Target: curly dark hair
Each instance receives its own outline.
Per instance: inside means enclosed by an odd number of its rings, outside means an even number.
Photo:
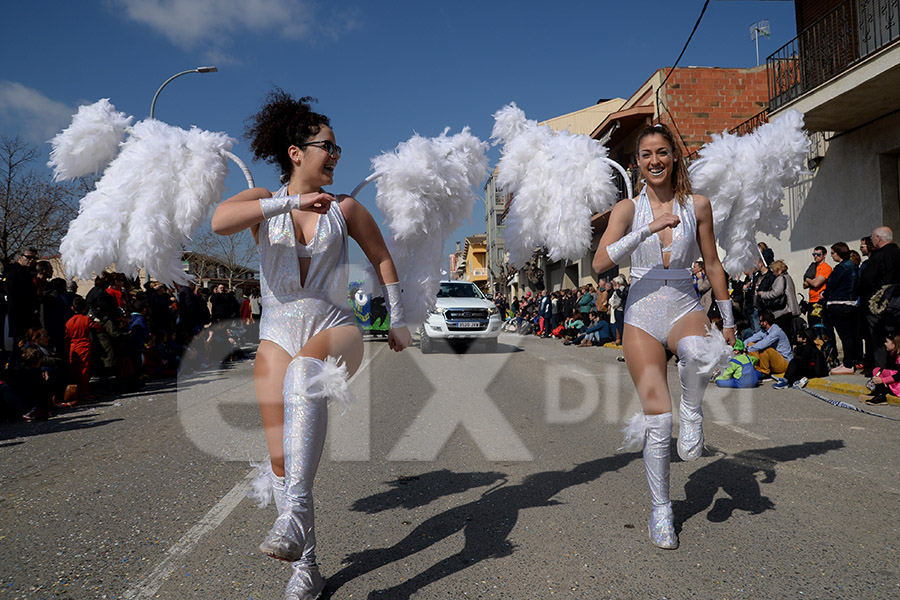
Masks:
[[[330,119],[326,116],[312,111],[310,104],[318,100],[308,96],[296,100],[288,93],[276,87],[266,95],[264,104],[261,110],[247,120],[247,126],[244,137],[249,140],[255,159],[278,165],[281,169],[281,180],[283,184],[289,180],[293,170],[293,164],[288,153],[288,147],[305,142],[317,134],[323,125],[330,127]]]

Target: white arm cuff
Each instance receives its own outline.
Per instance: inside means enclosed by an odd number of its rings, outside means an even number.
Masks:
[[[396,328],[406,326],[404,311],[401,301],[401,289],[399,281],[394,283],[386,284],[382,285],[383,292],[387,310],[389,315],[390,323],[390,328]]]
[[[651,235],[649,224],[639,229],[628,234],[617,241],[607,246],[606,249],[609,256],[613,263],[618,264],[626,255],[630,255],[638,246],[642,242]]]
[[[300,195],[293,195],[291,196],[285,196],[262,198],[259,201],[262,212],[265,220],[277,215],[289,212],[293,209],[299,209],[300,203]]]
[[[719,312],[723,320],[723,328],[732,328],[736,327],[733,312],[732,300],[716,300],[716,304],[719,310]]]

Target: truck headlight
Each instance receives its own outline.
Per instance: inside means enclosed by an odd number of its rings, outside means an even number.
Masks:
[[[491,307],[490,309],[489,307],[488,314],[490,315],[494,315],[499,313],[499,309],[496,307]]]
[[[427,314],[432,315],[441,315],[441,317],[444,313],[444,309],[440,308],[432,308],[427,311]]]

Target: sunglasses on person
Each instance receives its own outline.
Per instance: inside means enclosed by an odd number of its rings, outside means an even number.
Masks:
[[[300,148],[310,146],[314,146],[320,148],[330,155],[339,158],[342,152],[342,148],[329,140],[318,140],[315,141],[303,143],[296,145]]]
[[[824,256],[824,253],[818,252],[813,252],[812,255],[815,256]]]
[[[37,255],[33,255],[23,254],[22,256],[26,259],[31,260],[35,260],[37,257]]]

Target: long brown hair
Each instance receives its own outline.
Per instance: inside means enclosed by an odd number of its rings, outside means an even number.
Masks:
[[[681,146],[677,142],[671,130],[665,124],[659,123],[648,127],[641,132],[637,140],[635,155],[639,165],[639,157],[640,145],[643,139],[652,135],[659,135],[663,137],[671,149],[674,162],[674,167],[671,179],[675,195],[680,205],[684,206],[687,197],[693,193],[684,156]]]

